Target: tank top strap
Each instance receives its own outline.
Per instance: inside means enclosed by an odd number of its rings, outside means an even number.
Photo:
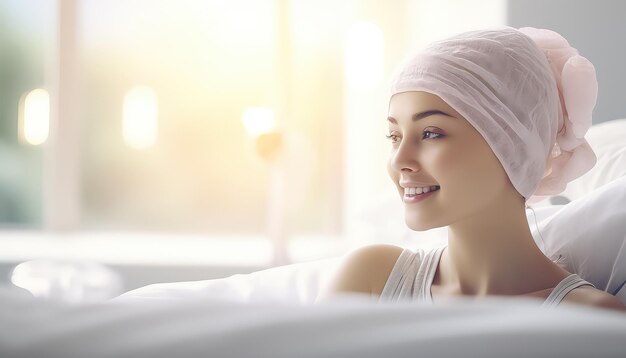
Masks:
[[[421,263],[423,255],[423,250],[419,249],[413,250],[406,248],[399,255],[379,297],[379,301],[398,301],[404,299],[411,299],[414,286],[414,281]]]
[[[432,249],[426,253],[424,258],[425,262],[418,274],[417,285],[418,290],[417,295],[421,301],[431,303],[433,303],[432,296],[432,291],[431,289],[435,274],[443,252],[447,245],[437,247]]]
[[[583,286],[588,285],[595,288],[595,286],[589,282],[583,279],[573,272],[572,274],[563,279],[552,291],[548,297],[541,306],[543,307],[554,308],[561,302],[568,293],[577,288]]]

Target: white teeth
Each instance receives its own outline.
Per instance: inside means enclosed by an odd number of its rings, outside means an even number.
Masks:
[[[431,187],[411,188],[405,188],[405,195],[418,195],[423,193],[427,193],[431,191],[433,191],[439,188],[439,186],[429,186]]]

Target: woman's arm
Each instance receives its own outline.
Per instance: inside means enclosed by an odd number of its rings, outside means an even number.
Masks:
[[[626,306],[616,297],[606,292],[602,291],[601,290],[602,294],[597,297],[592,303],[593,306],[621,311],[626,313]]]

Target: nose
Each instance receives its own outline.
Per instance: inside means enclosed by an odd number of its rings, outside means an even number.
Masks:
[[[419,171],[419,165],[417,159],[416,161],[417,155],[416,150],[409,141],[404,141],[399,144],[398,149],[391,153],[390,162],[390,166],[393,170],[398,172],[415,171]]]

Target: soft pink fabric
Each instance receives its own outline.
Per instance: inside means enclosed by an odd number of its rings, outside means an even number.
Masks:
[[[592,111],[596,102],[598,89],[595,69],[592,63],[584,57],[580,56],[575,48],[571,47],[567,40],[554,31],[529,27],[518,29],[533,39],[536,44],[542,49],[549,61],[559,89],[561,110],[559,118],[559,130],[556,141],[547,165],[546,172],[529,203],[541,200],[547,196],[560,193],[565,190],[567,183],[583,175],[596,164],[597,157],[583,136],[592,125]]]
[[[584,136],[592,123],[592,112],[597,96],[597,84],[594,66],[555,31],[527,27],[518,29],[504,26],[490,29],[467,32],[433,43],[407,60],[393,78],[390,95],[408,91],[424,91],[437,95],[458,112],[480,133],[493,150],[517,191],[531,204],[564,191],[567,183],[583,175],[595,165],[597,158]]]

